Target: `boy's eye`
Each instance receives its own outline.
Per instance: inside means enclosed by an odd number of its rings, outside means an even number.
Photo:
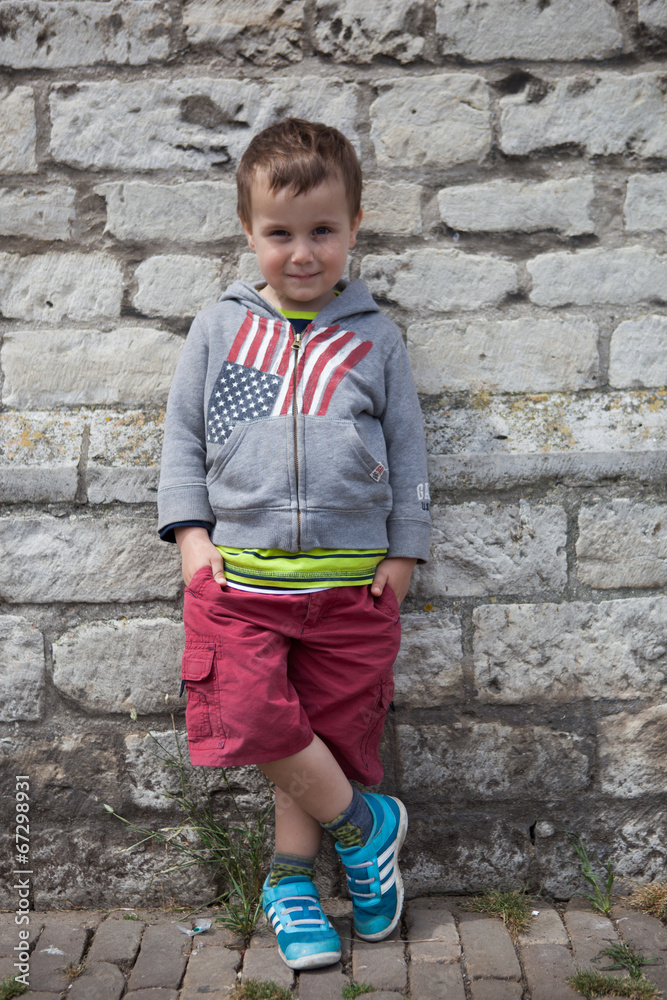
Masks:
[[[271,231],[270,236],[280,237],[284,237],[288,235],[287,231],[282,229],[278,229]]]
[[[321,226],[314,229],[314,234],[318,236],[328,234],[330,231],[329,227],[325,226]]]

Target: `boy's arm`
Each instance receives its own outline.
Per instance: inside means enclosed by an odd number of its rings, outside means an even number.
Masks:
[[[389,586],[395,595],[400,606],[406,595],[412,574],[417,561],[415,558],[387,557],[377,566],[373,582],[371,586],[371,593],[375,596],[381,596],[385,586]]]
[[[226,583],[223,560],[216,546],[211,543],[206,529],[199,527],[177,527],[174,531],[177,544],[181,553],[183,578],[187,587],[197,570],[205,566],[210,566],[213,574],[214,580],[222,586]]]

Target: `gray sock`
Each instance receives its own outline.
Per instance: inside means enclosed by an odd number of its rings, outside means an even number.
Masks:
[[[363,795],[355,788],[351,802],[347,809],[333,820],[328,823],[319,824],[325,829],[329,831],[344,848],[363,846],[370,837],[373,825],[373,815]]]

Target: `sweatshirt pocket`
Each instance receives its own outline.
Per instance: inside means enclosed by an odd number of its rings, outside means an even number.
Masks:
[[[207,477],[207,484],[210,505],[215,512],[263,509],[290,509],[291,493],[289,474],[289,456],[285,417],[278,417],[237,424],[223,449],[214,461]]]
[[[375,455],[368,449],[352,421],[336,420],[314,417],[304,417],[305,456],[304,469],[306,500],[309,509],[368,510],[384,509],[391,511],[392,497],[384,441],[379,438],[373,446]]]

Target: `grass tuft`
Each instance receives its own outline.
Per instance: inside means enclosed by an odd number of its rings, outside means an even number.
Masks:
[[[268,981],[248,979],[236,984],[233,991],[230,996],[230,1000],[293,1000],[293,995],[291,991],[279,985],[272,981]]]
[[[129,851],[151,841],[162,844],[178,857],[177,863],[170,865],[158,874],[164,875],[198,865],[209,868],[220,892],[207,906],[220,906],[223,912],[216,920],[248,942],[260,915],[263,874],[268,844],[269,822],[273,807],[272,802],[249,821],[244,817],[238,805],[229,781],[228,769],[220,769],[232,805],[238,817],[231,824],[216,818],[205,767],[198,777],[203,787],[198,787],[183,762],[179,740],[174,725],[176,755],[152,736],[157,749],[154,755],[164,764],[178,772],[180,792],[169,795],[185,814],[178,826],[152,830],[141,827],[117,814],[111,806],[104,804],[106,811],[129,827],[140,839],[130,846]]]
[[[656,986],[645,978],[637,979],[620,979],[600,972],[578,969],[575,975],[565,981],[577,992],[588,1000],[605,997],[614,997],[628,998],[628,1000],[652,1000],[659,995]]]
[[[630,895],[626,901],[630,906],[667,922],[667,882],[656,881],[652,883],[636,883]]]
[[[376,992],[375,988],[368,984],[360,983],[354,983],[343,986],[342,995],[343,1000],[354,1000],[361,995]]]
[[[516,939],[519,933],[526,931],[530,925],[532,912],[532,902],[523,890],[486,890],[479,896],[457,901],[462,909],[489,914],[500,917],[513,938]]]
[[[646,959],[642,953],[636,951],[626,942],[612,944],[600,952],[600,956],[604,955],[612,959],[612,965],[602,969],[602,971],[608,971],[620,969],[625,969],[633,980],[641,980],[643,976],[643,969],[644,965],[657,964],[661,960],[657,958]]]
[[[66,978],[72,983],[85,971],[85,960],[78,963],[71,961],[65,965],[62,970]]]
[[[27,992],[29,988],[23,983],[17,982],[14,976],[3,979],[0,983],[0,1000],[10,1000]]]
[[[615,878],[611,860],[607,863],[604,880],[593,871],[586,847],[581,837],[572,833],[567,834],[580,862],[582,875],[592,889],[592,893],[586,894],[585,898],[590,902],[592,909],[608,917],[612,906],[611,898],[613,883]]]

